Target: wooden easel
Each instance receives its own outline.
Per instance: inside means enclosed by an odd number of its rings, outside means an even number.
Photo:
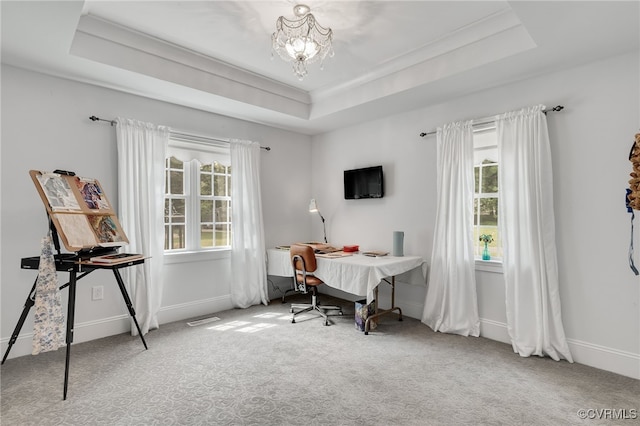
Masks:
[[[91,257],[114,253],[121,246],[117,243],[129,243],[107,199],[103,193],[97,209],[90,209],[88,204],[82,204],[83,196],[75,186],[67,185],[76,199],[79,208],[67,210],[56,210],[50,201],[52,195],[46,193],[38,177],[43,173],[36,171],[29,172],[46,207],[53,243],[56,250],[54,257],[57,272],[69,272],[69,281],[58,288],[61,290],[68,287],[68,298],[66,330],[66,349],[63,400],[67,398],[71,346],[73,339],[77,281],[99,268],[112,270],[130,315],[134,322],[146,351],[148,347],[137,321],[134,308],[119,270],[128,267],[144,263],[145,257],[132,260],[124,260],[116,263],[104,264],[92,262]],[[114,225],[114,238],[119,241],[108,241],[107,247],[102,247],[99,232],[93,231],[96,244],[78,245],[79,240],[89,241],[91,234],[87,234],[78,239],[77,229],[70,229],[64,215],[78,215],[73,220],[81,224],[76,219],[83,215],[87,225],[101,222],[92,216],[109,217],[109,223]],[[16,341],[27,317],[35,302],[37,276],[13,332],[1,363],[4,364],[12,347]],[[53,174],[57,175],[58,182],[74,183],[77,179],[74,172],[56,170]],[[21,269],[39,269],[40,256],[21,259]],[[64,243],[65,247],[74,253],[61,253],[60,240]],[[91,180],[101,190],[98,181]],[[87,227],[80,230],[86,232],[92,228]],[[70,231],[70,236],[65,232]]]

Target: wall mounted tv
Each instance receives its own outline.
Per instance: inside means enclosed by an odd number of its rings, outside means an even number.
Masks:
[[[350,170],[344,170],[344,199],[381,198],[384,196],[384,189],[383,170],[381,165],[377,166]]]

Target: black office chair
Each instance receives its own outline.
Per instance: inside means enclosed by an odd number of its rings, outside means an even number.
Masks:
[[[330,305],[319,305],[317,301],[317,287],[324,282],[312,274],[317,270],[316,259],[313,248],[305,245],[292,245],[290,248],[290,253],[294,275],[294,284],[297,290],[305,294],[311,291],[312,299],[310,304],[292,304],[290,311],[292,314],[292,323],[295,323],[295,316],[305,312],[316,311],[325,319],[325,326],[329,325],[327,310],[337,310],[339,315],[343,315],[342,308],[338,306]]]

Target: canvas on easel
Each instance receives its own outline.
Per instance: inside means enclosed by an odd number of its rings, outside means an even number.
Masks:
[[[76,176],[70,173],[43,172],[31,169],[30,174],[62,242],[66,249],[73,252],[93,249],[97,247],[119,247],[129,242],[109,201],[100,183],[97,179]]]

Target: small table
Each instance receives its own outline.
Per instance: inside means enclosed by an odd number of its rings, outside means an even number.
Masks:
[[[378,317],[397,310],[399,315],[399,320],[402,320],[402,313],[400,308],[395,305],[395,278],[401,274],[410,284],[426,285],[427,265],[424,259],[418,256],[388,256],[375,257],[356,254],[350,256],[329,258],[316,255],[317,269],[313,274],[329,286],[359,296],[366,296],[368,303],[376,299],[376,312],[368,318],[365,324],[365,335],[370,331],[370,322]],[[293,277],[293,272],[289,250],[269,249],[267,253],[268,261],[268,275],[288,277]],[[392,286],[391,303],[391,309],[379,310],[378,287],[383,280]]]

